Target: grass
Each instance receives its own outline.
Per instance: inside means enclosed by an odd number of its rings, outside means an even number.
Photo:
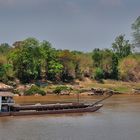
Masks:
[[[123,86],[121,86],[119,87],[113,88],[113,90],[121,93],[127,93],[131,91],[132,90],[128,88]]]
[[[92,81],[88,80],[89,81],[82,82],[80,83],[83,88],[104,88],[109,89],[123,93],[131,93],[132,91],[132,89],[136,88],[140,88],[140,83],[128,82],[119,81],[109,80],[104,80],[104,83],[100,83],[96,81]]]

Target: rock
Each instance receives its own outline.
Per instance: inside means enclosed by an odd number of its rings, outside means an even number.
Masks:
[[[108,89],[104,88],[91,88],[91,90],[93,94],[89,93],[89,95],[102,95],[115,94],[122,94],[119,92]]]
[[[60,95],[70,95],[70,91],[61,91]]]
[[[33,95],[36,96],[43,96],[37,93]]]
[[[95,93],[91,91],[92,92],[88,92],[88,95],[95,95]]]
[[[140,89],[138,88],[133,88],[132,91],[134,94],[140,94]]]
[[[20,95],[18,94],[14,94],[14,96],[18,97]]]
[[[8,91],[13,90],[13,87],[5,84],[4,83],[0,83],[0,91]]]

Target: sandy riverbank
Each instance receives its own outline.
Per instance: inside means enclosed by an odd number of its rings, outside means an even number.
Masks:
[[[70,95],[58,95],[52,94],[54,95],[38,96],[20,96],[14,97],[15,102],[18,104],[28,104],[32,103],[30,104],[35,103],[56,103],[61,102],[59,103],[64,102],[77,102],[77,96],[76,94]],[[98,101],[96,100],[101,99],[105,97],[106,96],[94,96],[84,95],[80,95],[79,98],[80,98],[80,102],[90,102],[91,100],[94,101]],[[136,97],[140,95],[128,94],[122,94],[120,95],[112,95],[115,97],[119,97],[121,98],[128,97],[132,96],[130,97],[134,97],[138,98]]]

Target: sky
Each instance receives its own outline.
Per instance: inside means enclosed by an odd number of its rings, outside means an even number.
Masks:
[[[8,42],[11,46],[15,41],[23,40],[29,37],[34,37],[41,41],[46,40],[50,42],[54,48],[61,49],[66,49],[84,51],[86,52],[91,51],[95,48],[110,48],[116,37],[121,34],[125,34],[127,39],[132,40],[132,31],[131,26],[132,24],[140,14],[140,0],[0,0],[0,43]]]

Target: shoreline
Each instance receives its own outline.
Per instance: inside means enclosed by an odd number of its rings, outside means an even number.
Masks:
[[[77,102],[77,96],[76,94],[72,95],[59,95],[51,94],[53,95],[39,96],[16,96],[14,97],[15,103],[20,104],[30,104],[43,103],[41,104],[46,103],[60,103],[67,102],[65,103],[70,102]],[[93,95],[89,96],[91,95],[80,95],[80,102],[93,102],[106,96],[103,95],[101,96]],[[131,94],[125,93],[123,94],[113,95],[113,97],[121,97],[121,98],[129,96],[140,96],[140,94]]]

